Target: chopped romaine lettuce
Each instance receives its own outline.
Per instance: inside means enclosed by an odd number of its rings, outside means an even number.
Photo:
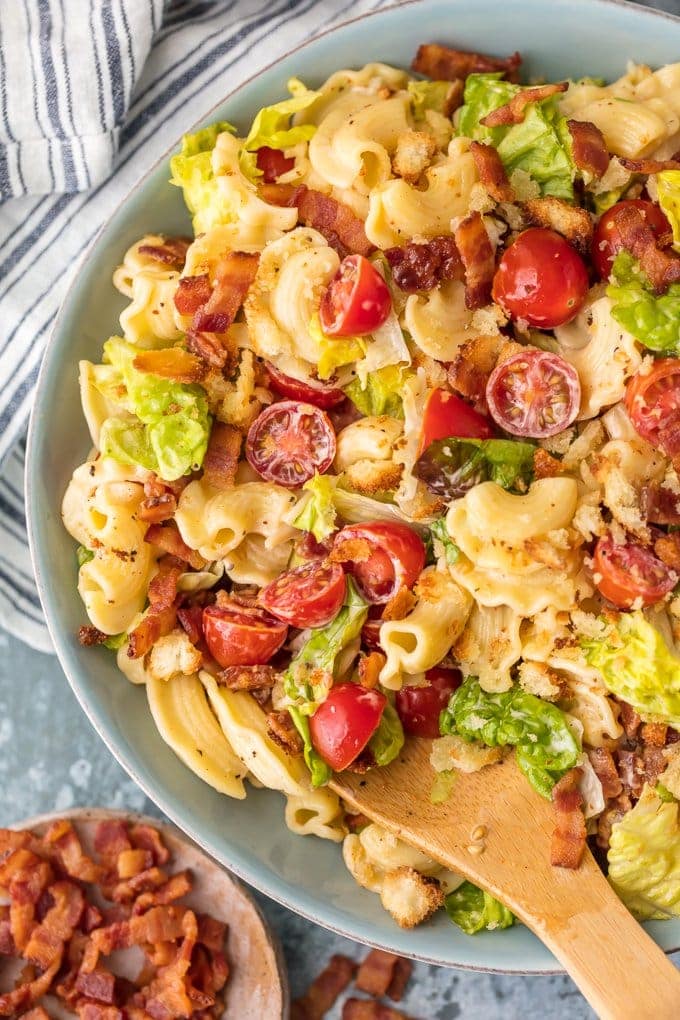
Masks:
[[[671,226],[673,237],[673,246],[677,252],[680,248],[680,170],[666,170],[657,175],[657,181],[658,201]]]
[[[317,371],[320,379],[327,380],[333,376],[337,368],[355,362],[364,356],[366,351],[366,344],[363,338],[350,336],[334,338],[325,334],[321,326],[318,313],[314,313],[307,330],[317,345]]]
[[[365,386],[357,377],[343,389],[360,413],[368,416],[385,415],[400,419],[404,417],[401,393],[405,379],[411,374],[402,365],[387,365],[369,374],[365,381]]]
[[[607,689],[633,706],[639,713],[656,717],[673,726],[680,726],[680,659],[670,651],[661,634],[645,617],[641,611],[621,613],[615,622],[603,627],[603,637],[583,639],[582,646],[588,663],[600,671]]]
[[[446,802],[451,795],[458,773],[454,770],[444,770],[435,774],[435,778],[433,781],[430,794],[430,800],[432,804],[438,804]]]
[[[218,224],[228,221],[231,217],[231,213],[225,206],[220,194],[212,167],[212,154],[218,135],[225,131],[234,132],[234,127],[226,122],[217,122],[191,135],[185,135],[182,140],[181,151],[170,159],[171,183],[182,188],[185,202],[193,217],[194,233],[199,234]]]
[[[508,174],[520,169],[529,174],[538,184],[543,195],[550,195],[572,201],[575,171],[570,154],[570,141],[565,118],[561,117],[554,97],[529,105],[522,122],[518,124],[488,128],[479,123],[487,114],[504,105],[519,91],[521,87],[502,80],[498,73],[488,74],[471,74],[466,80],[463,106],[459,114],[458,127],[459,134],[495,145]]]
[[[379,726],[369,742],[368,746],[373,755],[376,765],[384,766],[390,763],[399,753],[403,747],[405,738],[401,721],[394,707],[388,702],[383,712]]]
[[[441,545],[442,549],[440,554],[435,544],[435,554],[441,555],[443,554],[448,564],[454,564],[458,561],[460,554],[460,549],[453,541],[450,536],[447,529],[445,518],[440,518],[431,525],[429,530],[432,537],[435,541]]]
[[[445,112],[447,100],[453,84],[449,81],[435,80],[410,80],[407,84],[407,89],[410,96],[415,121],[421,121],[425,119],[426,110],[434,110],[440,114]]]
[[[446,897],[445,906],[449,918],[468,935],[473,935],[484,929],[489,930],[503,929],[512,926],[515,919],[513,914],[490,894],[466,880],[455,890]]]
[[[673,916],[680,916],[680,828],[678,822],[678,803],[674,800],[666,802],[647,786],[637,804],[613,825],[608,853],[609,880],[624,904],[640,919],[666,919]]]
[[[127,642],[127,633],[123,632],[118,634],[108,636],[103,643],[106,648],[110,650],[117,651]]]
[[[262,171],[257,168],[255,153],[262,147],[283,150],[313,138],[317,126],[310,124],[290,126],[290,118],[294,114],[308,108],[318,99],[321,93],[307,89],[298,79],[291,79],[288,83],[291,98],[270,106],[260,109],[253,122],[243,147],[239,162],[242,172],[251,180],[262,175]]]
[[[299,708],[292,706],[288,706],[288,710],[295,726],[303,741],[305,762],[309,770],[313,787],[317,788],[328,783],[332,775],[332,770],[328,765],[318,754],[312,745],[309,721],[308,717],[301,712]]]
[[[318,541],[322,541],[336,530],[336,518],[337,514],[334,502],[335,480],[332,476],[315,474],[313,478],[309,480],[303,485],[303,489],[309,493],[309,497],[300,512],[292,523],[294,527],[304,531],[311,532]]]
[[[471,438],[462,439],[453,437],[433,441],[423,453],[415,465],[414,474],[428,486],[432,492],[449,500],[459,497],[480,482],[490,480],[509,490],[525,492],[533,477],[534,444],[519,441],[502,439],[491,439],[483,440]]]
[[[469,742],[479,741],[489,746],[515,746],[517,763],[533,787],[549,800],[553,786],[562,775],[577,763],[582,751],[563,712],[554,705],[516,687],[504,693],[486,693],[475,677],[468,677],[460,688],[452,695],[448,706],[440,716],[440,729],[443,734],[457,734]]]
[[[607,288],[607,294],[612,301],[611,314],[620,324],[645,346],[652,350],[672,354],[680,354],[680,284],[672,284],[664,294],[657,297],[635,258],[623,250],[614,259],[610,284]]]
[[[95,555],[94,551],[91,550],[82,545],[79,545],[76,550],[76,555],[78,566],[80,567],[93,559]]]
[[[117,388],[122,406],[137,417],[133,418],[114,417],[106,419],[101,428],[100,447],[102,454],[127,464],[138,465],[153,471],[166,481],[173,481],[201,465],[206,451],[210,430],[210,419],[205,391],[199,385],[178,383],[135,369],[133,363],[137,352],[135,346],[115,336],[104,344],[104,357],[120,376]]]

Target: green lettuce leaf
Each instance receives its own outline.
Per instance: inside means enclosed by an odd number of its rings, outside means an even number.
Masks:
[[[415,465],[414,474],[427,485],[432,492],[449,500],[459,497],[480,482],[491,480],[508,490],[525,492],[533,478],[533,461],[535,449],[533,444],[514,440],[461,438],[452,437],[433,441],[423,453]]]
[[[334,338],[325,334],[322,329],[318,313],[315,313],[309,323],[308,330],[310,335],[317,345],[317,371],[320,379],[327,380],[333,376],[337,368],[355,362],[366,354],[366,343],[363,338],[350,336]]]
[[[309,480],[303,485],[303,489],[310,493],[310,497],[293,522],[293,526],[304,531],[311,532],[318,541],[322,541],[336,530],[336,520],[337,514],[333,498],[335,489],[334,480],[331,476],[315,474],[313,478]]]
[[[450,536],[447,529],[445,518],[440,518],[431,525],[429,530],[431,535],[434,540],[441,545],[442,551],[439,555],[443,554],[448,564],[454,564],[458,561],[460,554],[460,549],[453,541]],[[434,552],[439,553],[435,545]]]
[[[649,623],[641,611],[621,613],[615,623],[603,625],[603,637],[582,640],[581,644],[588,663],[599,670],[607,689],[630,704],[640,713],[655,717],[675,727],[680,726],[680,659],[670,651],[659,631]]]
[[[122,463],[141,466],[156,473],[165,481],[172,481],[201,466],[210,433],[210,419],[205,391],[199,385],[177,383],[134,368],[133,363],[137,351],[134,346],[115,336],[104,344],[104,357],[118,374],[123,406],[136,418],[108,418],[102,425],[100,436],[100,451]]]
[[[437,772],[433,781],[430,794],[430,802],[433,804],[438,804],[446,802],[451,794],[457,778],[458,774],[455,770],[445,770]]]
[[[324,627],[312,630],[309,638],[291,662],[284,674],[284,692],[303,716],[313,715],[319,705],[325,698],[334,674],[336,660],[340,652],[359,635],[367,616],[368,608],[365,601],[358,592],[352,580],[348,577],[344,604],[334,619]]]
[[[369,742],[368,746],[378,766],[385,766],[395,759],[403,747],[405,738],[401,721],[394,707],[388,702],[383,712],[379,726]]]
[[[103,643],[106,648],[110,650],[117,651],[127,642],[127,633],[123,632],[118,634],[109,636]]]
[[[570,153],[570,140],[565,118],[561,117],[554,97],[528,105],[523,122],[514,125],[489,128],[479,123],[487,114],[504,105],[519,91],[521,87],[502,80],[498,73],[469,75],[466,81],[463,106],[459,114],[458,127],[459,134],[495,145],[508,174],[518,169],[525,171],[538,183],[542,195],[551,195],[573,202],[573,183],[575,172]]]
[[[93,559],[95,555],[94,551],[91,550],[82,545],[79,545],[76,550],[76,557],[79,568]]]
[[[680,915],[680,831],[677,800],[665,802],[651,789],[646,786],[638,802],[621,820],[613,825],[608,853],[608,877],[613,887],[626,906],[640,919],[665,919]]]
[[[562,775],[576,764],[581,754],[581,749],[569,726],[564,713],[554,705],[516,687],[504,693],[486,693],[475,677],[468,677],[463,684],[451,697],[449,704],[440,717],[441,734],[457,734],[469,742],[479,741],[489,746],[515,746],[518,765],[533,787],[543,796],[550,799],[553,786]]]
[[[412,374],[400,365],[387,365],[369,374],[363,386],[358,377],[345,387],[344,391],[358,410],[364,415],[371,416],[385,415],[400,419],[404,417],[402,397],[401,395],[405,381]]]
[[[680,248],[680,170],[666,170],[656,175],[659,204],[671,226],[673,237],[673,246],[677,252]]]
[[[452,83],[448,81],[432,80],[421,81],[417,80],[410,80],[407,84],[407,89],[410,96],[414,118],[417,122],[424,120],[426,111],[431,110],[444,114],[448,97],[451,91]]]
[[[255,117],[243,147],[246,153],[252,153],[265,146],[274,149],[282,150],[296,145],[301,142],[310,140],[316,131],[316,126],[311,124],[289,126],[292,115],[308,108],[318,99],[321,93],[307,89],[296,79],[291,79],[288,86],[292,94],[291,98],[261,109]],[[255,166],[254,176],[261,176],[261,171]]]
[[[305,762],[309,770],[313,787],[317,788],[328,783],[332,776],[332,769],[320,756],[312,746],[309,722],[309,718],[301,712],[299,708],[289,705],[288,710],[295,726],[303,741]]]
[[[611,315],[642,344],[651,350],[673,354],[680,354],[680,284],[672,284],[663,295],[657,296],[639,266],[638,262],[628,252],[622,251],[614,258],[611,281],[606,291],[612,302]]]
[[[445,908],[450,920],[470,936],[484,930],[495,930],[507,928],[514,924],[514,915],[490,894],[466,881],[446,897]]]
[[[226,122],[217,122],[191,135],[185,135],[182,140],[180,153],[174,155],[170,161],[171,178],[170,183],[182,188],[185,202],[193,217],[193,227],[196,234],[203,233],[211,227],[229,221],[231,213],[225,207],[217,185],[217,180],[213,172],[211,159],[218,135],[225,131],[234,132],[235,128]]]

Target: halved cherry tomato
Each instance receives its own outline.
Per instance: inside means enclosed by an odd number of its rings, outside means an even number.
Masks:
[[[390,292],[383,278],[367,258],[354,254],[344,259],[322,298],[319,313],[322,329],[328,336],[353,336],[371,333],[382,325],[390,314],[392,305]]]
[[[486,398],[491,416],[502,429],[514,435],[537,438],[549,437],[560,432],[573,422],[579,410],[581,389],[578,374],[571,365],[558,355],[532,348],[526,348],[499,364],[490,375],[486,389]]]
[[[271,148],[266,146],[263,146],[257,150],[256,165],[263,173],[263,183],[272,183],[276,181],[279,176],[293,169],[295,162],[294,157],[285,157],[281,150]]]
[[[396,522],[372,522],[346,526],[337,535],[334,542],[333,554],[335,559],[342,559],[343,545],[347,552],[346,568],[354,577],[361,593],[370,602],[378,603],[387,602],[403,586],[412,587],[422,571],[425,563],[425,547],[420,537],[407,525]],[[370,551],[367,559],[357,558],[357,543],[368,543]]]
[[[269,362],[265,362],[270,381],[271,388],[280,395],[289,399],[309,403],[326,410],[336,406],[346,399],[343,391],[322,382],[309,380],[303,381],[287,375],[279,370]]]
[[[588,273],[584,262],[572,246],[557,231],[541,228],[531,228],[521,233],[505,251],[499,263],[493,282],[493,298],[512,319],[522,319],[532,326],[542,329],[551,329],[570,321],[580,311],[588,292]]]
[[[203,631],[208,648],[214,659],[223,667],[235,665],[255,665],[267,663],[283,644],[286,639],[288,627],[258,607],[246,607],[234,604],[206,606],[203,612]]]
[[[301,566],[282,574],[260,592],[259,601],[272,615],[293,626],[300,628],[324,626],[334,618],[342,605],[346,588],[345,576],[341,566],[336,563],[317,561]]]
[[[381,618],[369,618],[363,625],[361,633],[361,639],[362,645],[370,650],[381,650],[380,637],[380,631],[383,621]]]
[[[629,609],[638,599],[645,607],[659,601],[673,589],[678,577],[646,547],[634,542],[617,545],[610,534],[598,539],[593,559],[597,588],[602,595],[620,609]]]
[[[657,360],[648,374],[636,374],[627,385],[625,400],[626,409],[637,432],[645,439],[672,459],[680,453],[680,359],[673,357]]]
[[[431,391],[424,408],[420,452],[424,451],[435,440],[454,437],[461,438],[475,438],[484,439],[492,437],[494,433],[493,424],[484,416],[476,411],[460,397],[448,390],[441,388],[437,388]]]
[[[613,260],[623,247],[617,221],[618,213],[625,208],[637,207],[656,236],[672,231],[671,226],[659,206],[652,202],[641,199],[630,199],[616,203],[601,216],[594,230],[592,246],[592,260],[600,278],[604,280],[609,279]]]
[[[425,672],[427,684],[422,686],[405,686],[395,693],[395,706],[406,734],[434,739],[440,735],[439,724],[439,715],[448,703],[451,693],[457,689],[462,682],[462,675],[459,670],[436,667]]]
[[[300,487],[316,473],[321,474],[329,468],[334,458],[336,449],[336,438],[330,421],[325,412],[311,404],[292,401],[281,401],[271,405],[260,414],[251,425],[246,439],[246,457],[251,466],[265,480],[290,488]]]
[[[327,698],[319,707],[310,720],[310,731],[312,744],[321,757],[336,771],[341,771],[349,766],[366,746],[378,727],[387,699],[380,691],[361,688],[358,684],[349,682],[340,684],[332,688]]]

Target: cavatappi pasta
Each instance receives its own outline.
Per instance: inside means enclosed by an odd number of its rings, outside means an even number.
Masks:
[[[217,123],[185,137],[169,168],[194,222],[191,237],[146,234],[124,254],[112,282],[127,300],[115,334],[80,364],[80,392],[93,452],[74,472],[63,499],[63,524],[78,543],[78,586],[89,622],[79,640],[113,649],[123,675],[144,688],[157,732],[187,767],[221,793],[242,800],[250,784],[280,791],[289,829],[337,842],[350,873],[406,927],[425,921],[442,903],[466,932],[513,923],[510,912],[377,826],[349,813],[327,784],[334,771],[387,767],[407,740],[432,738],[432,800],[449,797],[457,772],[491,768],[511,751],[539,796],[578,795],[575,845],[552,847],[557,865],[577,868],[587,838],[609,853],[621,896],[649,917],[677,913],[672,862],[680,847],[675,794],[680,713],[680,479],[680,64],[653,70],[633,63],[616,83],[584,78],[536,87],[518,85],[518,58],[473,58],[491,71],[459,77],[470,57],[441,46],[420,47],[411,73],[379,63],[336,72],[315,90],[292,78],[289,98],[259,111],[250,127]],[[651,898],[634,856],[660,844],[648,808],[665,804],[667,856],[654,859],[663,896]]]

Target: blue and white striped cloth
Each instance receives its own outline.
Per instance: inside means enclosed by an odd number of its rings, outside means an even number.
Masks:
[[[101,226],[146,169],[188,128],[238,83],[295,46],[336,23],[397,0],[0,0],[0,625],[40,650],[52,650],[30,568],[23,507],[23,440],[42,352],[52,323],[77,262]],[[680,14],[680,0],[645,0],[649,4]]]

